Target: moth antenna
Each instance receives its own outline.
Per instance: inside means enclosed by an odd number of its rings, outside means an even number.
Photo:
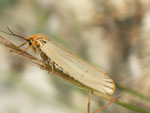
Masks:
[[[26,38],[16,34],[13,32],[12,31],[7,25],[7,29],[8,29],[10,33],[0,30],[2,32],[9,35],[18,37],[22,39],[26,40]]]
[[[12,31],[7,25],[7,28],[12,35],[23,39],[26,40],[26,38],[22,36],[18,35],[13,32]]]

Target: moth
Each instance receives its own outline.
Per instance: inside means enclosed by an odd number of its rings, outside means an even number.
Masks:
[[[15,34],[8,28],[8,30],[11,32],[9,33],[2,31],[3,32],[7,34],[19,37],[25,40],[26,42],[17,47],[19,47],[19,48],[27,44],[29,46],[25,49],[21,51],[24,52],[28,50],[28,49],[32,49],[35,53],[39,54],[46,64],[50,65],[52,68],[52,72],[54,72],[56,68],[60,70],[64,73],[71,77],[75,80],[90,88],[95,91],[105,95],[110,95],[114,93],[115,89],[115,84],[113,80],[104,72],[98,68],[88,63],[79,57],[75,55],[66,49],[53,42],[52,40],[45,35],[43,34],[36,34],[26,38],[23,37]]]

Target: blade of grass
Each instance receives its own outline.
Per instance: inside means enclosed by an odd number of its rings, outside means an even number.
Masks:
[[[125,91],[129,93],[142,99],[148,102],[150,102],[150,97],[145,96],[142,94],[130,88],[122,86],[118,84],[115,85],[121,90]]]
[[[118,101],[113,102],[115,103],[130,110],[134,111],[138,113],[150,113],[150,111],[147,111],[141,108],[134,106],[130,104],[125,103]]]

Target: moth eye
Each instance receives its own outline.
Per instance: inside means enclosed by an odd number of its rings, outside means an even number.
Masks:
[[[29,39],[28,41],[29,45],[32,45],[32,43]]]

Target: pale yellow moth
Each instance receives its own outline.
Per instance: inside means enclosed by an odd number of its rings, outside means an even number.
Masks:
[[[43,59],[52,66],[52,72],[54,72],[54,68],[57,68],[61,70],[69,76],[76,80],[82,84],[86,86],[87,86],[95,91],[100,93],[109,95],[113,94],[115,90],[115,86],[114,82],[107,74],[96,67],[90,64],[83,60],[79,57],[73,54],[64,48],[51,41],[48,37],[43,34],[36,34],[26,38],[16,35],[8,28],[11,33],[12,34],[7,33],[7,34],[15,36],[17,36],[27,41],[19,46],[19,47],[24,46],[22,45],[28,44],[28,48],[25,49],[21,52],[26,51],[31,48],[37,53],[40,54]],[[2,32],[4,32],[3,30]]]
[[[30,47],[35,49],[35,52],[40,52],[45,53],[45,55],[51,59],[51,61],[55,63],[72,77],[76,80],[85,85],[95,90],[104,94],[113,94],[115,90],[115,86],[114,82],[110,77],[106,75],[107,74],[94,66],[89,64],[88,63],[77,56],[73,54],[64,48],[51,41],[50,39],[43,34],[36,34],[29,37],[26,39],[29,46],[28,48],[30,48]]]

